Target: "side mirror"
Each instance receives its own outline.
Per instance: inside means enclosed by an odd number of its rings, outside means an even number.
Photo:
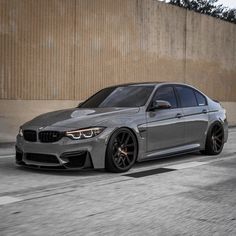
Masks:
[[[171,108],[171,104],[167,101],[161,100],[155,100],[157,101],[153,101],[152,105],[150,110],[165,109],[169,109]]]

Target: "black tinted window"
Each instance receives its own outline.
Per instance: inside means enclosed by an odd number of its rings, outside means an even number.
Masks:
[[[122,87],[118,87],[106,88],[100,91],[93,96],[91,97],[79,106],[81,108],[94,108],[115,107],[137,107],[145,105],[154,88],[154,86],[126,86]]]
[[[171,108],[176,108],[177,106],[177,102],[173,87],[168,86],[164,86],[164,87],[159,88],[156,93],[154,97],[154,100],[162,100],[167,101],[171,104]]]
[[[197,102],[199,106],[203,106],[207,105],[206,98],[200,93],[196,91],[195,90],[196,99],[197,97]]]
[[[180,99],[180,100],[182,107],[192,107],[197,106],[197,102],[194,92],[194,90],[190,88],[182,86],[176,86],[176,88],[178,92]]]

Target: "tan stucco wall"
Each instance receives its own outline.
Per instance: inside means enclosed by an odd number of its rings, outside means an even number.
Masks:
[[[0,100],[1,113],[0,118],[0,142],[10,142],[15,140],[15,137],[18,131],[20,126],[24,123],[38,115],[44,113],[51,111],[58,110],[66,108],[76,107],[79,102],[72,100],[64,100],[60,101],[56,100],[49,100],[45,101],[39,100],[30,101],[24,100]],[[228,120],[230,125],[236,125],[236,102],[223,102],[221,103],[227,111]]]
[[[215,18],[200,14],[154,0],[0,0],[0,99],[47,99],[51,100],[62,99],[80,100],[85,98],[96,90],[111,84],[135,81],[177,81],[186,82],[194,85],[213,98],[223,101],[236,101],[236,30],[236,25]]]
[[[236,124],[236,102],[221,102],[222,106],[226,109],[227,114],[227,118],[230,126],[235,126]]]

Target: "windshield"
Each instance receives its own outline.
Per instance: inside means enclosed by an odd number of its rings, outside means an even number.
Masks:
[[[154,88],[154,86],[150,86],[144,85],[143,86],[139,85],[140,86],[128,86],[114,87],[106,88],[100,91],[91,97],[79,106],[79,108],[95,108],[116,107],[139,107],[145,105]]]

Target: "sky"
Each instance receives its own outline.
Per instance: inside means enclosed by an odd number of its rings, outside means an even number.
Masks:
[[[227,7],[232,8],[236,8],[236,1],[234,0],[218,0],[219,3],[222,4]]]

